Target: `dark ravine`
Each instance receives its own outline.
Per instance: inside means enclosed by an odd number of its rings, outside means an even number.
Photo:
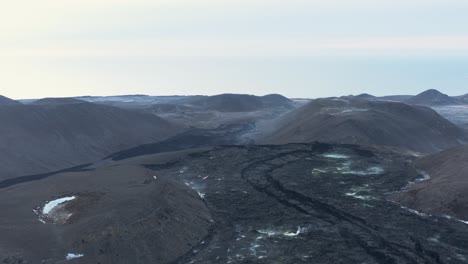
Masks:
[[[252,143],[252,140],[243,136],[255,130],[255,124],[251,123],[242,124],[224,125],[214,129],[209,129],[191,128],[177,135],[162,141],[151,144],[147,144],[115,153],[107,157],[106,159],[111,159],[116,161],[137,156],[153,154],[165,152],[182,150],[212,146],[221,145],[226,145],[247,144]]]
[[[86,167],[90,166],[92,164],[90,163],[73,167],[57,171],[46,173],[31,175],[22,176],[4,180],[0,182],[0,189],[2,189],[27,182],[36,181],[42,180],[46,178],[57,174],[69,172],[77,172],[84,171]]]

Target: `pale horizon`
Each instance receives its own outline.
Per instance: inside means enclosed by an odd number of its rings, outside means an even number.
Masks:
[[[276,93],[292,98],[299,97],[312,98],[367,93],[379,96],[395,94],[416,94],[428,89],[436,89],[452,96],[466,94],[468,77],[464,70],[468,67],[468,16],[468,2],[459,0],[371,1],[367,0],[333,1],[316,0],[312,1],[294,0],[286,3],[274,0],[231,1],[143,0],[89,0],[69,2],[55,0],[35,1],[22,0],[3,4],[0,14],[0,93],[14,99],[126,94],[172,95],[239,93],[258,95]]]

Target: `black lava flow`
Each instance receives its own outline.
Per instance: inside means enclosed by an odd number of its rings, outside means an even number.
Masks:
[[[206,152],[193,154],[178,163],[153,167],[158,172],[178,178],[200,194],[213,215],[213,225],[209,235],[188,253],[173,263],[399,263],[465,263],[468,255],[468,229],[465,224],[441,217],[429,216],[401,206],[387,199],[387,194],[401,190],[405,185],[421,176],[410,166],[411,158],[388,151],[373,149],[369,150],[349,145],[332,145],[315,143],[278,146],[242,146],[222,147]]]

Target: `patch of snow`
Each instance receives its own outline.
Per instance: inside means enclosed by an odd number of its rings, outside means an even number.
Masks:
[[[344,194],[347,196],[355,197],[354,198],[362,200],[366,200],[366,201],[375,199],[374,197],[367,195],[358,195],[357,192],[351,192]]]
[[[298,227],[297,231],[296,232],[292,232],[288,231],[284,232],[268,229],[265,229],[257,230],[258,233],[269,236],[269,237],[274,236],[282,236],[291,237],[295,237],[307,231],[307,229],[305,228]]]
[[[346,109],[340,112],[340,113],[344,113],[359,112],[364,112],[370,110],[368,109],[351,108],[348,108],[350,109]]]
[[[66,259],[69,260],[75,259],[79,258],[84,257],[84,254],[69,253],[66,255]]]
[[[420,212],[416,210],[412,209],[402,206],[401,208],[406,210],[414,214],[418,215],[422,217],[424,217],[431,216],[425,213]]]
[[[257,230],[258,233],[270,236],[274,236],[279,234],[278,232],[271,230],[265,230],[261,229],[263,230]]]
[[[315,174],[324,173],[328,172],[326,170],[318,169],[314,168],[316,169],[313,169],[312,173]]]
[[[200,192],[197,192],[201,199],[204,199],[205,198],[205,194]]]
[[[47,214],[57,206],[63,203],[76,199],[75,195],[70,197],[65,197],[54,200],[47,203],[44,207],[42,211],[43,214]]]
[[[422,171],[420,172],[422,177],[415,180],[417,182],[421,182],[426,181],[431,179],[430,175],[427,173]]]
[[[414,185],[418,183],[420,183],[431,179],[430,175],[427,173],[423,171],[419,171],[421,177],[418,178],[413,181],[410,182],[399,191],[396,193],[400,192],[404,192],[411,188]]]
[[[290,232],[286,232],[282,234],[285,236],[292,237],[295,237],[303,233],[305,233],[306,229],[304,228],[298,227],[297,231],[294,233]]]
[[[459,260],[466,261],[467,260],[466,257],[458,253],[457,252],[456,256]]]
[[[468,221],[462,220],[448,215],[444,215],[442,216],[448,219],[457,221],[461,223],[468,224]]]
[[[153,179],[156,180],[157,180],[157,176],[153,176]]]
[[[439,238],[440,240],[440,234],[439,236],[438,234],[434,236],[427,239],[429,241],[435,243],[440,243]]]
[[[371,167],[365,170],[356,171],[354,170],[345,170],[340,173],[344,174],[348,174],[363,175],[375,175],[382,174],[384,173],[384,169],[380,167]]]
[[[348,156],[343,154],[335,153],[330,153],[326,154],[321,155],[326,158],[339,159],[347,159],[351,157]]]

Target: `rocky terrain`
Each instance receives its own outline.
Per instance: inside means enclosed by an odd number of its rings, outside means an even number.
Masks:
[[[62,100],[56,100],[49,100],[41,101],[33,105],[9,105],[0,107],[0,161],[2,165],[0,169],[0,179],[16,177],[28,174],[44,173],[95,161],[117,151],[147,143],[158,141],[174,135],[182,128],[154,115],[139,113],[112,107],[83,102],[71,104]]]
[[[432,107],[432,110],[433,109],[442,116],[458,126],[464,128],[467,132],[468,130],[468,105],[452,105],[450,106],[440,106]]]
[[[467,140],[466,133],[461,129],[439,115],[430,108],[421,106],[412,106],[404,103],[361,100],[356,100],[332,99],[318,99],[288,114],[275,123],[266,125],[259,128],[262,133],[258,136],[258,142],[278,144],[310,142],[317,141],[372,145],[379,145],[406,148],[413,151],[426,153],[438,151],[459,145]]]
[[[179,124],[189,125],[198,128],[213,129],[221,125],[234,124],[257,123],[272,120],[293,110],[298,104],[280,95],[253,96],[249,95],[223,94],[214,96],[198,96],[188,97],[167,103],[150,105],[142,111],[155,114],[166,119]]]
[[[25,182],[0,189],[0,208],[10,208],[9,217],[1,219],[0,256],[10,263],[111,263],[444,263],[466,263],[468,256],[468,225],[454,219],[427,215],[404,207],[387,199],[394,193],[403,190],[408,184],[424,177],[411,165],[414,157],[383,148],[315,143],[277,146],[225,146],[187,152],[158,154],[130,158],[89,170],[57,174],[38,181]],[[41,215],[49,201],[62,197],[76,197],[52,209],[52,217]],[[65,215],[66,221],[56,217]]]
[[[413,185],[405,192],[396,195],[396,200],[408,206],[431,214],[453,216],[468,222],[468,168],[467,163],[468,159],[468,146],[457,147],[431,156],[425,157],[417,161],[415,165],[421,172],[425,174],[426,180]]]

